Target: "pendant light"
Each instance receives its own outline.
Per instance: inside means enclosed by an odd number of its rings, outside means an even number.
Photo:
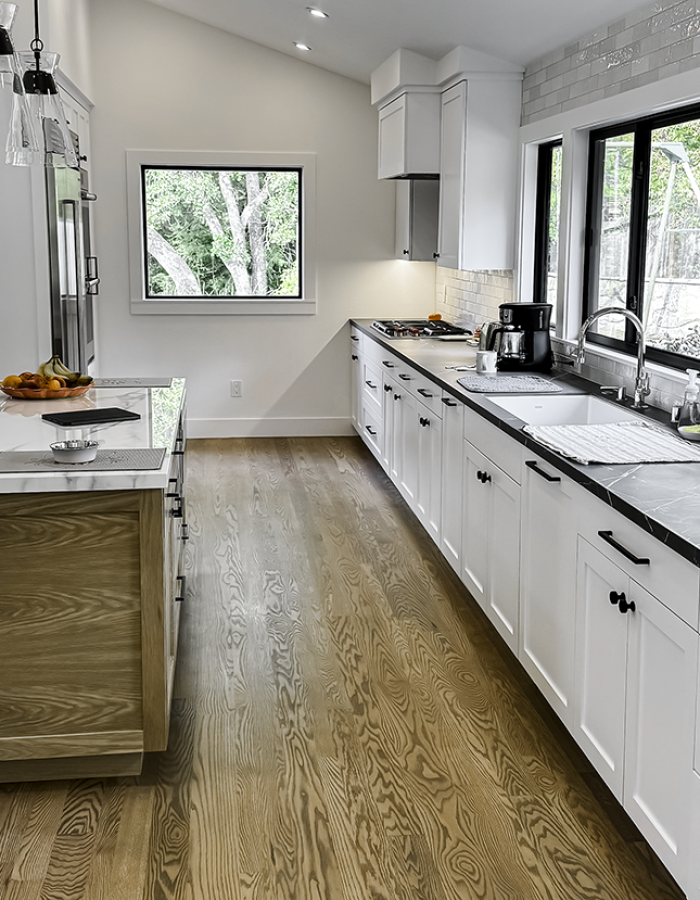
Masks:
[[[45,165],[79,167],[76,151],[68,126],[54,77],[60,58],[59,54],[43,50],[44,46],[39,35],[39,19],[38,0],[34,0],[35,37],[30,46],[32,50],[18,53],[23,73],[22,80],[30,112],[40,137],[43,141],[44,161]]]
[[[8,165],[28,165],[39,161],[40,146],[27,104],[19,67],[12,40],[12,27],[17,7],[15,3],[0,2],[0,129],[7,123],[7,138],[5,146],[5,160]]]

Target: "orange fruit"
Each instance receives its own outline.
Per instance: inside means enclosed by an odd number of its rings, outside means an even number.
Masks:
[[[3,380],[2,385],[5,387],[15,388],[19,385],[22,380],[19,376],[15,375],[9,375]]]

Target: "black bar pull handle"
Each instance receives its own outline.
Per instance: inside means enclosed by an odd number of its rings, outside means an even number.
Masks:
[[[650,565],[650,558],[638,557],[615,539],[614,539],[612,531],[598,531],[598,536],[602,538],[602,539],[635,565]]]
[[[433,396],[434,395],[427,390],[422,388],[418,388],[416,392],[420,394],[424,397],[427,398],[432,398]]]
[[[174,598],[176,602],[182,602],[185,600],[186,576],[182,575],[177,575],[176,580],[178,583],[178,595]]]
[[[442,401],[446,406],[451,407],[455,407],[458,405],[457,401],[453,400],[450,398],[444,398],[443,396]]]
[[[537,461],[533,460],[526,460],[525,465],[550,483],[557,483],[561,482],[561,478],[557,476],[552,476],[538,466]]]
[[[384,366],[390,368],[394,368],[395,366],[396,365],[388,360],[384,360],[383,363]]]

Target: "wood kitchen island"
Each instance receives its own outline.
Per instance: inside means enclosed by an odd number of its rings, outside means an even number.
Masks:
[[[183,458],[185,447],[184,416],[186,394],[184,380],[173,379],[168,387],[94,387],[84,396],[67,400],[39,401],[6,399],[0,401],[0,675],[0,782],[133,774],[140,772],[143,753],[167,747],[180,603],[184,595],[183,546],[186,537]],[[137,420],[67,429],[42,421],[42,413],[116,406],[139,414]],[[52,462],[49,447],[51,442],[80,437],[99,441],[96,462],[71,466]]]

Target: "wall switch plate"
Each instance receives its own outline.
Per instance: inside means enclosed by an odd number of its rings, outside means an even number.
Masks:
[[[239,380],[231,380],[230,387],[231,397],[242,397],[242,382]]]

